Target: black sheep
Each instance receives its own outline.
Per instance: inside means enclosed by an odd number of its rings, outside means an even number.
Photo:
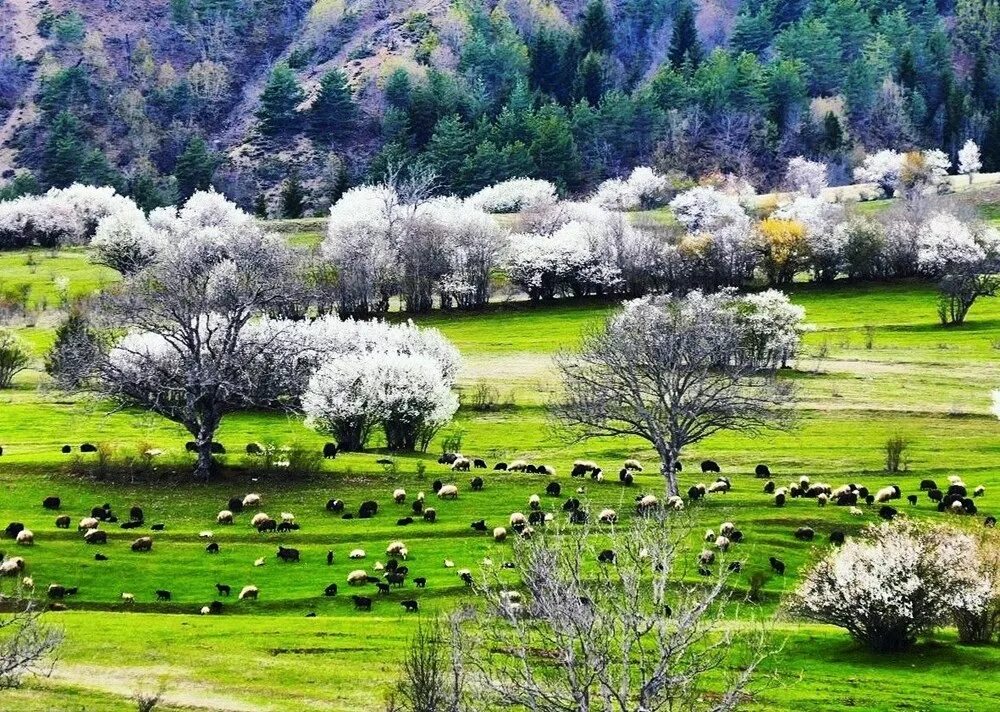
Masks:
[[[372,599],[368,597],[357,595],[353,595],[352,598],[353,603],[356,610],[368,611],[372,611]]]
[[[473,467],[477,469],[486,469],[487,465],[485,461],[479,458],[475,458],[473,461]]]
[[[299,562],[300,558],[300,553],[298,549],[279,546],[275,556],[285,562]]]
[[[857,505],[858,497],[854,491],[843,493],[837,496],[835,503],[838,506],[853,506]]]
[[[687,494],[690,500],[695,501],[705,496],[700,487],[695,486],[691,486],[688,490]]]
[[[920,483],[919,489],[922,491],[935,489],[939,489],[938,488],[934,480],[928,479],[923,479]]]
[[[209,604],[210,614],[214,615],[218,615],[222,613],[223,607],[222,601],[214,600]]]
[[[162,531],[166,528],[164,523],[155,523],[151,525],[150,529],[153,531]]]
[[[994,528],[997,522],[996,517],[992,516],[987,516],[984,520],[984,526],[988,528]]]
[[[142,508],[137,506],[130,507],[129,517],[131,521],[136,521],[140,522],[144,521],[144,513]]]
[[[466,571],[461,573],[460,577],[467,586],[473,586],[473,579],[472,574]]]
[[[733,529],[728,537],[732,543],[738,543],[743,540],[744,536],[741,530],[737,529]]]
[[[766,494],[773,494],[775,490],[775,484],[773,481],[769,481],[764,484],[763,491]]]
[[[629,472],[625,476],[621,482],[626,486],[630,486],[634,483],[634,478],[633,474]]]
[[[599,553],[597,558],[600,563],[605,563],[609,564],[614,563],[616,559],[616,555],[614,551],[609,549],[605,549]]]
[[[411,600],[405,600],[400,602],[400,605],[403,606],[406,612],[413,613],[418,611],[418,602],[415,600],[409,599]]]
[[[5,534],[10,538],[16,538],[19,533],[25,529],[25,525],[20,522],[10,522],[5,529]]]
[[[786,500],[784,493],[778,493],[774,498],[774,502],[775,506],[780,507],[784,507]]]
[[[474,477],[470,482],[470,488],[474,491],[481,491],[484,486],[484,481],[482,477]]]
[[[546,486],[546,491],[547,495],[552,496],[558,497],[561,492],[561,485],[557,482],[551,482]]]
[[[870,494],[869,494],[864,497],[866,504],[870,506],[874,503],[875,499],[874,495]]]
[[[44,509],[51,510],[56,510],[60,509],[61,501],[59,497],[55,496],[49,496],[44,499],[42,505]]]
[[[565,500],[567,501],[563,504],[562,508],[564,512],[570,512],[578,510],[580,506],[580,502],[576,497]]]
[[[258,455],[263,454],[263,450],[259,444],[255,443],[248,443],[245,449],[246,453],[250,455]]]
[[[728,571],[734,573],[738,573],[742,571],[742,563],[739,561],[731,561],[727,566]]]
[[[414,500],[411,504],[411,508],[414,514],[418,514],[418,515],[423,513],[424,504],[423,500]]]
[[[545,513],[540,510],[534,510],[529,513],[528,518],[528,523],[533,526],[539,526],[544,525],[545,521]]]
[[[273,532],[277,530],[277,522],[273,519],[268,518],[257,525],[257,531],[260,533]]]
[[[337,444],[329,442],[324,445],[323,450],[323,457],[327,459],[333,459],[336,457],[338,450]]]
[[[423,521],[430,523],[436,523],[436,510],[432,508],[429,508],[423,512]]]
[[[590,471],[590,467],[586,465],[580,464],[575,464],[572,469],[570,473],[571,477],[583,477]]]
[[[888,505],[884,505],[880,507],[878,514],[884,520],[890,521],[895,518],[899,511],[894,508]]]
[[[810,541],[814,539],[815,533],[813,529],[809,527],[799,527],[794,534],[795,538],[801,540],[806,541]]]
[[[712,472],[713,473],[718,473],[722,471],[719,466],[714,460],[706,460],[701,463],[701,471],[704,473]]]
[[[361,503],[359,510],[358,518],[365,519],[370,518],[377,514],[378,508],[378,504],[372,500],[368,500]]]
[[[215,554],[219,553],[219,544],[216,542],[210,542],[206,547],[206,553],[211,554]]]
[[[237,497],[231,497],[228,502],[226,508],[230,511],[236,514],[242,513],[244,508],[243,503],[241,498]]]
[[[575,524],[582,525],[587,523],[588,519],[588,514],[585,510],[581,509],[574,509],[570,515],[570,523]]]
[[[941,502],[943,498],[943,492],[939,489],[935,488],[928,491],[928,498],[933,501],[937,502]]]
[[[619,480],[623,482],[625,481],[626,477],[630,473],[628,469],[623,467],[619,471]]]
[[[771,475],[769,468],[766,464],[758,464],[755,469],[755,476],[758,478],[769,478]]]
[[[435,494],[443,487],[443,482],[439,479],[435,479],[432,484],[432,490]]]
[[[155,593],[157,601],[170,601],[172,597],[171,591],[166,590],[156,590]]]
[[[100,530],[90,530],[85,533],[84,540],[87,544],[107,544],[107,532]]]
[[[218,595],[229,596],[231,592],[231,586],[226,584],[217,583],[215,586],[217,590]]]
[[[324,595],[330,597],[334,596],[338,593],[338,588],[336,583],[332,583],[324,589]]]
[[[339,499],[329,499],[326,505],[326,510],[331,512],[338,513],[344,512],[345,505],[344,501]]]
[[[390,593],[390,585],[379,581],[376,585],[378,593],[382,595],[386,595]]]
[[[426,585],[426,577],[414,577],[413,581],[416,587],[420,588],[424,588]]]
[[[333,564],[334,560],[334,554],[332,550],[328,550],[326,557],[326,562],[328,566]]]
[[[845,533],[839,530],[835,530],[830,533],[829,538],[830,543],[838,546],[843,544],[845,540]]]
[[[97,554],[96,552],[94,557],[95,561],[107,561],[109,557],[99,552]]]
[[[213,441],[210,445],[210,452],[213,454],[225,454],[226,450],[224,446],[220,443]]]
[[[487,531],[487,526],[485,520],[481,519],[471,523],[470,528],[474,530],[474,531],[485,532]]]
[[[294,522],[283,521],[277,524],[276,531],[280,533],[286,533],[290,531],[296,531],[300,529],[300,525]]]
[[[123,529],[129,529],[138,528],[144,525],[141,521],[130,521],[124,522],[119,525]]]
[[[72,446],[71,446],[67,444],[61,447],[61,452],[64,454],[68,454],[72,452]]]
[[[780,560],[775,557],[769,557],[769,562],[771,569],[775,572],[780,575],[784,575],[785,571],[785,566],[784,562]]]
[[[438,462],[439,464],[448,465],[452,465],[458,459],[459,455],[456,453],[444,453],[439,457]]]
[[[188,452],[197,452],[197,444],[193,441],[187,441],[185,444],[185,450]]]
[[[907,500],[911,506],[915,506],[917,505],[918,499],[917,495],[908,495]]]
[[[501,462],[499,462],[495,464],[493,469],[496,471],[503,471],[507,470],[507,463]]]
[[[396,523],[398,527],[399,526],[405,526],[413,523],[414,519],[409,516],[398,519]]]
[[[97,452],[96,446],[90,443],[82,443],[79,449],[81,453],[92,453]]]
[[[947,491],[947,495],[957,495],[964,498],[968,496],[967,490],[964,486],[960,485],[950,485]]]
[[[70,525],[71,521],[70,517],[67,515],[63,515],[56,518],[55,525],[57,528],[68,529]]]

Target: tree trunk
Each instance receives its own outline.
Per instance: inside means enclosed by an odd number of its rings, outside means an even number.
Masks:
[[[666,481],[668,496],[677,496],[679,493],[679,487],[677,477],[677,467],[678,458],[670,448],[665,448],[660,452],[661,466],[661,473]]]
[[[208,480],[214,468],[214,462],[212,452],[212,448],[214,441],[215,428],[202,423],[195,434],[195,440],[197,459],[194,473],[194,477]]]

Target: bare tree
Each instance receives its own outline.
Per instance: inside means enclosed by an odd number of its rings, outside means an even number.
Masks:
[[[499,570],[485,570],[476,590],[485,605],[469,610],[453,630],[463,654],[464,690],[462,710],[524,709],[539,712],[657,712],[661,710],[733,710],[744,700],[753,676],[766,651],[767,637],[758,630],[737,635],[731,627],[721,625],[729,590],[727,586],[728,566],[721,556],[705,583],[684,583],[685,567],[678,555],[685,550],[686,526],[675,527],[667,517],[634,518],[628,527],[601,533],[602,551],[597,550],[587,525],[514,542],[515,584]]]
[[[579,352],[559,354],[556,361],[563,378],[564,396],[554,409],[557,419],[581,439],[600,436],[636,436],[650,442],[657,452],[669,495],[678,495],[677,466],[682,448],[720,431],[731,430],[754,434],[771,427],[786,427],[791,420],[792,385],[775,379],[777,362],[769,356],[771,349],[750,348],[748,331],[737,310],[722,295],[706,296],[694,291],[685,297],[663,296],[631,301],[601,327],[586,334]]]
[[[444,620],[437,618],[419,621],[403,663],[403,678],[390,699],[389,710],[403,712],[459,712],[462,708],[462,692],[464,684],[463,668],[460,661],[461,648],[450,645],[459,638],[452,634],[454,626],[464,618],[460,612]]]
[[[14,612],[0,617],[0,690],[18,686],[25,675],[30,674],[49,675],[55,662],[55,653],[65,637],[60,629],[44,624],[41,620],[41,611],[33,602],[16,597],[5,600],[4,605]]]
[[[298,304],[301,266],[294,252],[279,238],[264,234],[258,227],[245,225],[217,240],[200,235],[186,236],[164,249],[147,269],[126,279],[121,289],[103,298],[94,323],[113,333],[129,332],[112,347],[66,368],[84,386],[125,405],[141,407],[183,425],[193,435],[197,454],[196,476],[207,478],[211,472],[214,437],[224,416],[237,409],[281,405],[288,395],[299,392],[298,350],[288,323],[273,321],[267,329],[259,328],[259,316],[281,314],[292,304]],[[70,361],[76,352],[90,353],[68,346],[63,356]]]

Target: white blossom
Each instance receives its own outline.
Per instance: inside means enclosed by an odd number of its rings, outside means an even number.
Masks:
[[[827,167],[825,163],[808,160],[800,155],[789,160],[786,171],[785,182],[791,190],[801,193],[812,198],[817,198],[828,185],[827,176]]]
[[[653,208],[664,203],[670,188],[669,180],[649,167],[640,166],[634,169],[627,179],[609,179],[599,185],[594,195],[590,198],[590,202],[608,210],[625,211]]]
[[[965,175],[969,175],[980,172],[982,166],[980,148],[972,139],[968,139],[958,152],[958,173]]]
[[[949,213],[935,213],[921,225],[917,238],[917,255],[918,265],[921,271],[932,276],[938,275],[953,266],[974,264],[984,259],[987,254],[985,247],[987,243],[991,245],[996,244],[997,234],[995,229],[989,227],[983,234],[982,239],[978,239],[970,226]]]
[[[550,182],[538,179],[516,178],[485,187],[465,200],[469,205],[489,213],[515,213],[523,210],[551,205],[557,203],[556,187]]]
[[[854,170],[854,177],[856,182],[870,182],[879,184],[888,194],[893,191],[899,180],[905,158],[905,154],[889,149],[885,149],[873,154],[866,156],[861,165]]]
[[[669,204],[679,222],[691,232],[711,232],[729,223],[748,222],[749,218],[738,200],[710,186],[699,186],[679,194]]]

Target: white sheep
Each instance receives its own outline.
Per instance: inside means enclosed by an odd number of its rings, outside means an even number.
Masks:
[[[402,541],[393,541],[387,546],[386,553],[388,556],[406,559],[408,551],[405,545]]]
[[[267,560],[263,557],[261,557],[255,560],[253,565],[256,567],[261,567],[265,565]]]
[[[525,526],[528,524],[528,520],[524,514],[520,512],[515,512],[510,515],[509,523],[512,527],[517,526]]]
[[[444,567],[447,568],[453,568],[455,565],[453,561],[449,559],[445,559],[443,563]]]
[[[949,475],[948,478],[949,484],[954,485],[964,486],[964,483],[961,477],[957,475]]]
[[[520,603],[522,599],[521,593],[517,591],[505,590],[499,591],[499,598],[502,603]]]
[[[121,599],[123,604],[135,604],[135,598],[134,594],[126,592],[121,593]]]
[[[544,514],[544,521],[547,523],[554,521],[554,517],[553,513],[549,512]]]
[[[732,535],[736,528],[733,522],[726,521],[721,524],[719,528],[719,534],[722,536],[728,537]]]
[[[425,501],[425,494],[423,491],[419,491],[416,499],[421,502]]]
[[[585,487],[581,486],[576,489],[576,493],[581,495],[585,493],[586,492]]]
[[[667,506],[671,507],[676,511],[682,511],[685,507],[683,500],[680,496],[675,495],[669,497],[667,501]]]
[[[203,530],[199,532],[199,538],[210,539],[214,537],[214,532],[210,530]]]
[[[27,546],[33,545],[34,541],[34,535],[32,531],[28,529],[24,529],[18,533],[15,540],[18,545]]]
[[[699,562],[704,565],[709,565],[715,562],[715,552],[706,549],[701,551],[698,557]]]
[[[201,615],[208,615],[212,612],[211,611],[210,607],[206,605],[206,606],[201,607],[200,612]]]
[[[22,587],[29,589],[34,589],[34,582],[33,577],[29,576],[25,576],[21,581]]]
[[[257,600],[259,593],[259,589],[254,585],[248,585],[243,587],[238,597],[239,600],[252,599]]]
[[[0,562],[0,576],[9,576],[18,574],[24,569],[25,565],[24,559],[20,557],[11,557]]]
[[[402,488],[398,488],[394,490],[392,497],[396,504],[401,504],[405,502],[406,496],[406,490]]]
[[[640,472],[643,470],[642,466],[638,459],[631,458],[624,461],[623,466],[625,469]]]
[[[232,511],[228,510],[221,510],[217,515],[217,524],[234,524],[234,515]]]
[[[517,472],[523,471],[527,468],[529,464],[527,461],[518,459],[520,460],[515,460],[509,463],[507,470]]]
[[[828,500],[828,496],[824,493],[820,493],[817,497],[817,506],[823,507],[827,504]]]
[[[438,497],[444,499],[456,499],[458,496],[458,489],[456,485],[452,484],[446,484],[440,488],[437,494]]]
[[[259,528],[262,524],[271,518],[265,513],[261,512],[256,513],[251,520],[251,526],[255,528]]]
[[[659,501],[655,495],[647,494],[640,499],[638,503],[638,508],[644,511],[658,507]]]
[[[730,488],[730,484],[726,481],[718,480],[709,485],[707,489],[707,493],[715,493],[719,492],[723,493],[728,492]]]
[[[506,528],[502,527],[496,527],[493,531],[493,537],[495,542],[500,543],[504,542],[507,536],[507,532]]]
[[[381,562],[376,561],[373,565],[373,570],[378,571],[383,571],[385,567]]]
[[[529,498],[528,502],[529,506],[532,510],[536,510],[540,508],[540,501],[541,503],[540,497],[536,494],[532,494]]]
[[[727,551],[730,545],[730,538],[723,536],[718,536],[715,540],[715,545],[719,550],[724,552]]]
[[[243,499],[242,503],[245,508],[254,507],[260,506],[262,499],[260,495],[256,493],[248,493]]]
[[[472,465],[472,461],[464,456],[456,458],[454,462],[452,463],[451,468],[454,471],[468,471]]]
[[[706,529],[704,537],[704,541],[708,543],[714,542],[716,538],[715,532],[711,529]]]
[[[960,514],[964,512],[964,507],[962,501],[956,501],[951,504],[951,508],[952,512]]]
[[[598,521],[603,524],[613,524],[617,522],[618,516],[615,510],[610,508],[603,508],[598,515]]]
[[[850,515],[857,517],[864,516],[864,511],[857,507],[852,506],[849,510]]]
[[[875,495],[875,501],[879,503],[884,503],[889,501],[895,497],[896,491],[891,485],[887,487],[884,487],[878,490]]]
[[[78,525],[78,531],[80,531],[99,528],[100,522],[97,518],[93,517],[85,517],[81,519]]]
[[[366,571],[362,570],[352,570],[347,577],[347,581],[349,585],[361,585],[367,583],[368,575]]]
[[[291,524],[295,522],[295,514],[288,512],[281,512],[281,518],[282,522]]]
[[[358,548],[352,550],[349,554],[349,559],[357,560],[366,558],[366,552],[362,549]]]

